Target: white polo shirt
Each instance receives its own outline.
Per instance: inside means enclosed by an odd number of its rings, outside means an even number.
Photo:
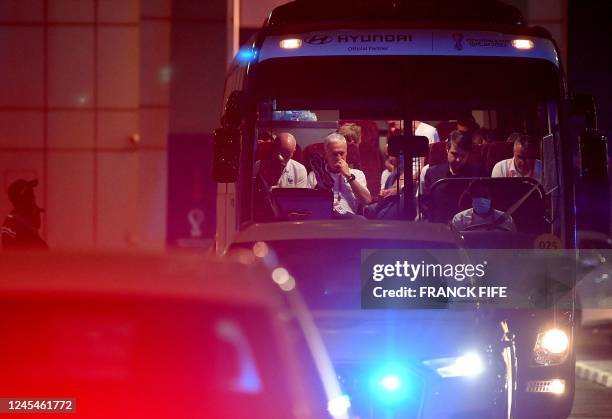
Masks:
[[[420,122],[415,131],[415,136],[424,136],[428,138],[430,144],[440,141],[439,135],[436,128],[426,123]]]
[[[332,178],[334,183],[333,190],[334,198],[333,207],[335,212],[339,214],[352,213],[356,213],[359,204],[353,192],[350,184],[342,174],[338,173],[333,173],[328,171]],[[356,181],[365,188],[367,189],[367,182],[364,173],[357,169],[350,169],[351,174],[355,175]],[[310,172],[308,175],[308,186],[312,188],[316,187],[317,183],[315,172]]]
[[[511,158],[500,161],[496,163],[492,171],[492,177],[530,177],[536,180],[541,184],[543,180],[542,177],[543,169],[542,160],[535,160],[534,167],[531,173],[525,176],[521,175],[515,167],[514,158]]]
[[[387,180],[392,173],[393,172],[387,169],[384,169],[381,174],[380,187],[380,189],[381,191],[385,189],[385,185]]]
[[[270,188],[308,188],[307,179],[307,172],[305,166],[298,162],[292,159],[290,159],[284,169],[277,184]],[[258,174],[261,161],[257,161],[254,165],[254,174]]]

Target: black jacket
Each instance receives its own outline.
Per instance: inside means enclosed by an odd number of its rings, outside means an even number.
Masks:
[[[20,250],[48,250],[47,244],[40,236],[37,229],[32,226],[24,217],[13,211],[5,219],[0,231],[3,251]]]
[[[478,166],[467,163],[458,174],[452,174],[448,163],[444,163],[438,165],[430,166],[426,173],[424,181],[424,195],[428,195],[434,183],[438,181],[438,180],[455,177],[459,178],[472,177],[481,177],[485,176],[484,169],[480,166]]]
[[[423,190],[423,195],[419,202],[421,211],[426,219],[431,219],[431,202],[430,194],[432,186],[439,180],[450,178],[469,178],[474,177],[474,178],[486,176],[484,169],[480,166],[472,165],[468,163],[463,167],[461,171],[455,174],[451,173],[448,162],[438,165],[430,166],[425,175]],[[445,205],[452,205],[456,206],[457,202],[446,202]]]

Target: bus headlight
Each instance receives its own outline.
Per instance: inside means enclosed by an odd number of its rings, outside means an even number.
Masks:
[[[567,333],[560,329],[554,328],[537,335],[536,343],[533,351],[535,362],[541,365],[552,365],[562,363],[567,356],[570,342]]]
[[[289,39],[285,39],[281,40],[279,44],[282,49],[295,49],[300,48],[302,44],[302,40],[300,39],[293,38]]]
[[[535,45],[533,41],[528,39],[516,39],[512,41],[512,43],[513,47],[520,50],[529,50],[534,49]]]
[[[472,377],[480,374],[484,369],[484,364],[480,356],[473,351],[462,356],[456,357],[441,358],[424,361],[423,364],[432,369],[442,378],[461,377]]]

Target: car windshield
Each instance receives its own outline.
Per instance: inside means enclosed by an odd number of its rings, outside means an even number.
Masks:
[[[559,83],[556,71],[551,64],[526,59],[430,57],[344,57],[307,58],[265,61],[254,70],[250,88],[257,98],[257,118],[253,135],[249,137],[251,171],[247,171],[250,199],[243,201],[251,207],[243,221],[267,222],[289,220],[360,218],[364,220],[404,219],[452,224],[459,213],[464,213],[459,228],[481,224],[484,229],[536,235],[561,229],[562,196],[557,108]],[[400,148],[420,135],[430,144],[420,157],[410,158],[404,172],[404,156],[390,155],[386,145],[392,136],[401,136]],[[339,158],[329,146],[339,142],[329,136],[339,132],[347,143]],[[365,196],[358,190],[363,188],[369,193]]]

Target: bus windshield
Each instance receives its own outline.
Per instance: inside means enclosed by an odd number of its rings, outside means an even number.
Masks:
[[[244,147],[250,151],[248,176],[250,212],[242,221],[268,222],[290,220],[359,218],[365,220],[406,219],[417,221],[454,224],[459,213],[462,222],[494,230],[532,234],[557,233],[562,225],[562,188],[558,110],[561,83],[556,66],[540,60],[493,57],[310,57],[268,60],[254,67],[246,87],[256,102],[255,128]],[[430,152],[409,162],[410,170],[403,171],[403,156],[390,156],[386,147],[388,139],[394,135],[427,137]],[[345,151],[339,158],[329,145],[339,142],[331,133],[340,133],[347,142]],[[281,138],[287,143],[288,133],[295,141],[294,151],[283,149]],[[333,158],[345,160],[348,170],[334,165]],[[365,199],[360,187],[367,188],[370,200]],[[412,211],[406,211],[406,205],[413,205]]]

